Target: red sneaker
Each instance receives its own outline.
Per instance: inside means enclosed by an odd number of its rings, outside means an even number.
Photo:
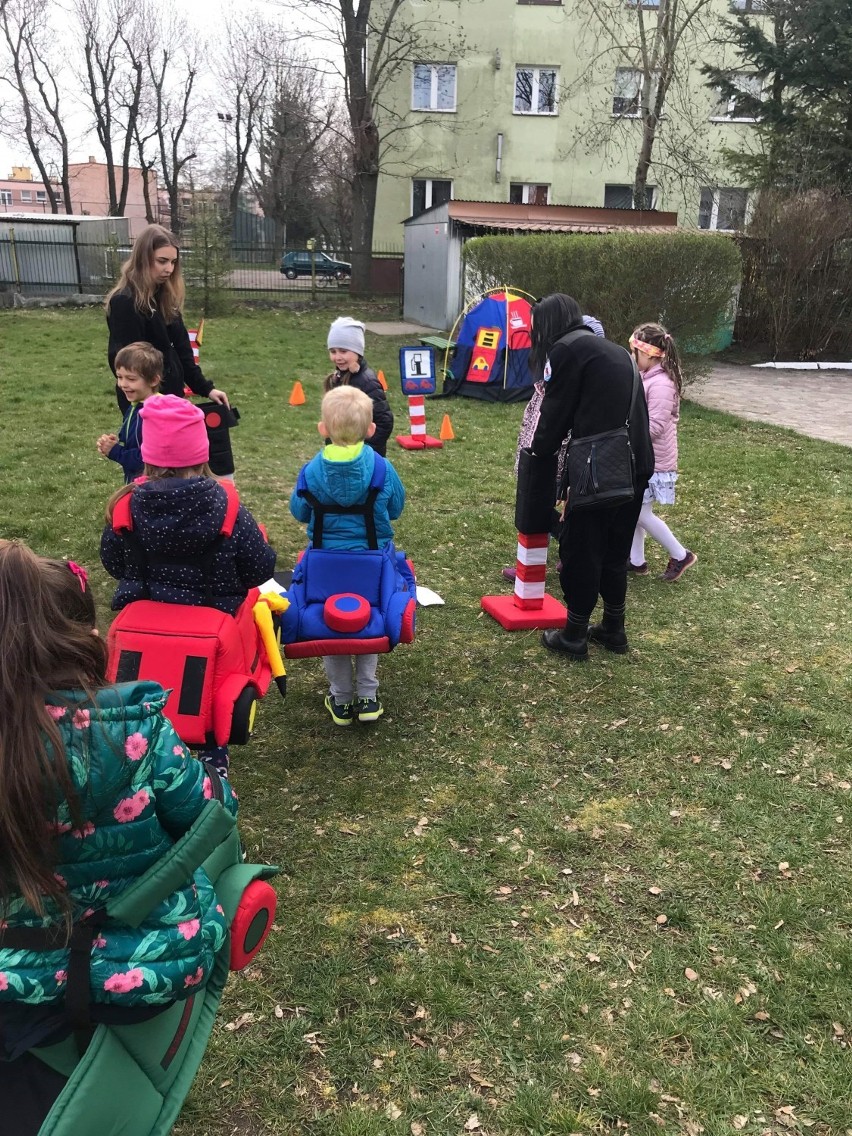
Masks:
[[[666,570],[661,575],[661,579],[669,582],[673,582],[679,579],[685,571],[696,563],[698,558],[696,554],[687,549],[686,555],[682,560],[676,560],[670,557]]]

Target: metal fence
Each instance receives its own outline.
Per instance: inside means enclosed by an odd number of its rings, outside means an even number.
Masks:
[[[70,226],[48,234],[0,233],[0,291],[20,293],[27,296],[104,295],[119,277],[121,265],[130,253],[130,244],[87,240]],[[277,252],[267,245],[235,244],[224,250],[206,251],[194,247],[190,238],[181,248],[181,257],[188,282],[201,275],[216,277],[217,286],[238,297],[286,298],[291,293],[327,294],[349,289],[351,254],[346,250],[316,250],[313,270],[309,253],[302,248]],[[373,250],[370,291],[377,296],[402,296],[403,260],[402,249],[386,248]]]

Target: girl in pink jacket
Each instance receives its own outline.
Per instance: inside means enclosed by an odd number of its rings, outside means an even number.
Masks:
[[[682,375],[678,353],[673,337],[660,324],[646,323],[636,328],[630,339],[630,345],[643,380],[655,458],[655,469],[645,493],[631,548],[628,570],[640,576],[649,573],[644,551],[646,533],[663,546],[669,554],[668,565],[661,578],[672,583],[697,561],[697,556],[678,541],[666,523],[653,512],[654,501],[664,504],[674,504],[677,476],[677,427],[682,386]]]

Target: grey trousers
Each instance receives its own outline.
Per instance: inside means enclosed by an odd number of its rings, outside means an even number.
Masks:
[[[322,656],[322,661],[329,684],[331,697],[339,704],[353,702],[353,695],[358,698],[375,699],[378,689],[378,681],[376,676],[379,654]],[[353,662],[354,664],[354,684],[353,681]]]

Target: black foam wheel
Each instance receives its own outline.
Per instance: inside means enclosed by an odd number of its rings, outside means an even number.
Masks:
[[[249,741],[253,728],[257,702],[256,692],[254,686],[248,685],[241,691],[234,705],[229,742],[234,745],[244,745]]]

